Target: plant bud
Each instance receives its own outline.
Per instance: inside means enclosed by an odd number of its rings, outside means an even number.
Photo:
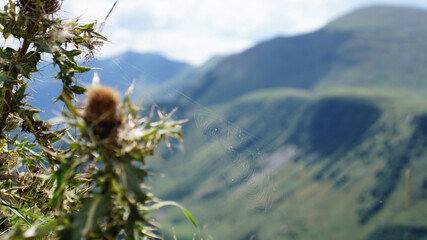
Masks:
[[[84,114],[84,119],[87,125],[91,126],[93,129],[93,133],[101,138],[105,138],[116,132],[121,123],[121,116],[119,108],[120,95],[115,89],[101,86],[96,86],[98,87],[94,87],[87,92],[87,103],[85,107]]]

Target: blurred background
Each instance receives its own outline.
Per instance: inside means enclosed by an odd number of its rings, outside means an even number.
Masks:
[[[112,86],[123,92],[135,81],[134,101],[141,99],[147,113],[152,105],[165,112],[178,107],[175,119],[190,119],[184,126],[184,147],[174,142],[172,151],[160,148],[156,158],[149,160],[150,169],[156,173],[151,179],[152,191],[165,200],[174,200],[183,204],[194,216],[201,227],[198,233],[178,209],[162,210],[155,215],[165,239],[172,239],[173,232],[180,239],[192,239],[194,232],[204,239],[355,239],[366,240],[383,239],[392,240],[427,239],[427,24],[427,2],[411,0],[374,1],[368,0],[288,0],[217,0],[143,1],[119,0],[105,23],[105,18],[115,2],[111,0],[88,1],[78,0],[70,1],[64,0],[62,15],[72,20],[78,17],[83,22],[97,20],[103,26],[102,33],[110,40],[87,65],[97,68],[102,84]],[[44,117],[52,117],[54,113],[51,101],[60,91],[61,86],[52,79],[47,66],[40,78],[34,97],[34,104],[45,110]],[[90,84],[92,73],[80,76],[80,81]]]

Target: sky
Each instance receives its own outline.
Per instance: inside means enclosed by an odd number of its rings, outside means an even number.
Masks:
[[[119,0],[116,6],[105,24],[102,34],[110,40],[100,49],[97,58],[108,58],[130,50],[138,52],[159,53],[173,60],[182,61],[195,65],[201,65],[215,55],[226,55],[239,52],[261,42],[277,36],[290,36],[308,32],[318,29],[337,17],[362,7],[376,5],[392,5],[416,7],[427,9],[427,1],[419,0],[172,0]],[[63,0],[63,17],[71,19],[79,16],[80,21],[84,22],[95,21],[102,22],[116,0]]]

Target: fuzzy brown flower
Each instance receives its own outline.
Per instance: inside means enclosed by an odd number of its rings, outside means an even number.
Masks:
[[[120,95],[115,89],[108,87],[98,86],[90,89],[87,93],[87,101],[84,112],[84,119],[87,125],[91,126],[93,129],[93,133],[101,138],[105,138],[116,132],[121,123],[121,116],[119,108]]]

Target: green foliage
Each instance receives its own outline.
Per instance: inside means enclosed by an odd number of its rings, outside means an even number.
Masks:
[[[145,183],[145,179],[149,174],[145,166],[145,157],[152,155],[158,144],[163,141],[170,147],[169,138],[182,139],[181,125],[184,121],[171,121],[172,113],[166,114],[159,112],[155,118],[153,110],[148,117],[142,117],[130,101],[131,88],[120,105],[114,105],[109,111],[113,111],[117,117],[116,123],[105,136],[98,134],[99,125],[104,123],[102,112],[89,122],[88,110],[84,113],[74,107],[73,102],[76,96],[85,93],[86,89],[77,83],[76,74],[85,73],[91,69],[79,65],[77,60],[82,57],[91,58],[96,49],[107,39],[95,31],[96,26],[92,23],[83,25],[76,20],[66,21],[56,16],[61,4],[60,0],[21,0],[17,2],[10,0],[0,12],[0,27],[5,43],[14,39],[21,43],[17,48],[1,46],[0,53],[0,237],[11,239],[56,238],[61,239],[144,239],[156,236],[154,226],[149,219],[149,214],[160,207],[168,205],[178,206],[197,228],[197,225],[190,213],[177,203],[160,201],[149,192],[149,188]],[[37,116],[38,110],[27,103],[29,82],[34,81],[31,74],[38,71],[39,62],[51,58],[57,70],[56,78],[62,82],[62,91],[58,94],[57,101],[62,101],[66,107],[62,117],[55,122],[40,121]],[[114,104],[117,99],[110,99]]]

